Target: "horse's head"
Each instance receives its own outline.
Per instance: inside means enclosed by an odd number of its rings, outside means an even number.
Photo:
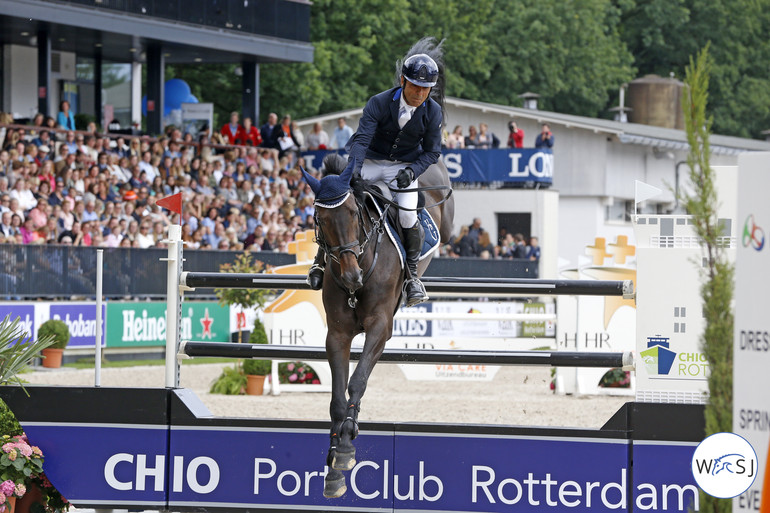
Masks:
[[[351,294],[363,286],[363,273],[357,262],[364,242],[359,240],[361,217],[358,206],[350,188],[350,181],[355,164],[354,160],[345,168],[345,159],[335,154],[330,154],[323,160],[328,173],[320,181],[302,170],[306,180],[315,194],[316,224],[319,245],[326,251],[329,257],[340,265],[340,279]]]

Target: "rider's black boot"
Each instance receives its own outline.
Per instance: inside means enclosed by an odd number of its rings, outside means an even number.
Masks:
[[[412,228],[404,229],[404,237],[406,256],[406,264],[409,275],[404,285],[406,300],[406,306],[413,306],[426,301],[429,299],[422,283],[419,279],[417,273],[417,266],[424,240],[424,231],[419,221]]]
[[[314,290],[320,290],[322,287],[325,268],[325,263],[326,259],[324,250],[319,248],[319,249],[313,263],[310,268],[307,279],[308,285]]]

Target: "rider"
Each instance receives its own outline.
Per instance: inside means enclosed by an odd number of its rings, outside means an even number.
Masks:
[[[405,192],[394,193],[394,200],[400,206],[399,221],[403,229],[406,254],[406,265],[409,275],[405,284],[406,304],[412,306],[428,300],[425,289],[417,274],[417,266],[424,239],[424,231],[417,218],[418,193],[408,191],[417,188],[417,179],[431,165],[436,163],[440,155],[442,112],[441,106],[429,96],[439,79],[441,56],[441,45],[434,45],[432,38],[425,38],[412,47],[400,69],[399,86],[373,96],[366,104],[356,132],[348,143],[349,162],[357,164],[354,172],[360,172],[362,178],[369,181],[383,180],[390,184],[394,181],[397,188]],[[325,256],[320,250],[309,272],[308,283],[315,291],[321,288],[323,279]]]

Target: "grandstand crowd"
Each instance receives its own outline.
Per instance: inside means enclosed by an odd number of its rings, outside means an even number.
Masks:
[[[64,128],[75,125],[69,111],[55,119],[38,115],[26,126],[15,124],[11,116],[0,112],[0,243],[149,248],[162,247],[167,225],[181,222],[186,249],[213,249],[286,252],[297,231],[314,229],[313,193],[301,177],[300,166],[305,166],[299,148],[321,149],[342,147],[353,132],[341,119],[331,137],[314,127],[304,136],[287,115],[279,123],[276,114],[270,114],[267,123],[258,129],[247,119],[240,125],[237,113],[211,138],[204,134],[197,140],[172,125],[161,138],[99,134],[93,122],[85,132]],[[472,241],[465,232],[441,249],[444,256],[512,257],[529,258],[527,254],[514,254],[515,243],[502,237],[493,245],[484,231],[471,228]],[[184,206],[181,219],[155,204],[158,199],[181,192]]]

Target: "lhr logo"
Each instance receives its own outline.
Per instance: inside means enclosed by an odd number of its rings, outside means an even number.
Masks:
[[[756,478],[757,462],[757,456],[751,444],[741,436],[726,431],[709,436],[698,445],[692,458],[692,471],[698,486],[710,495],[720,498],[731,498],[740,495],[750,487]]]

